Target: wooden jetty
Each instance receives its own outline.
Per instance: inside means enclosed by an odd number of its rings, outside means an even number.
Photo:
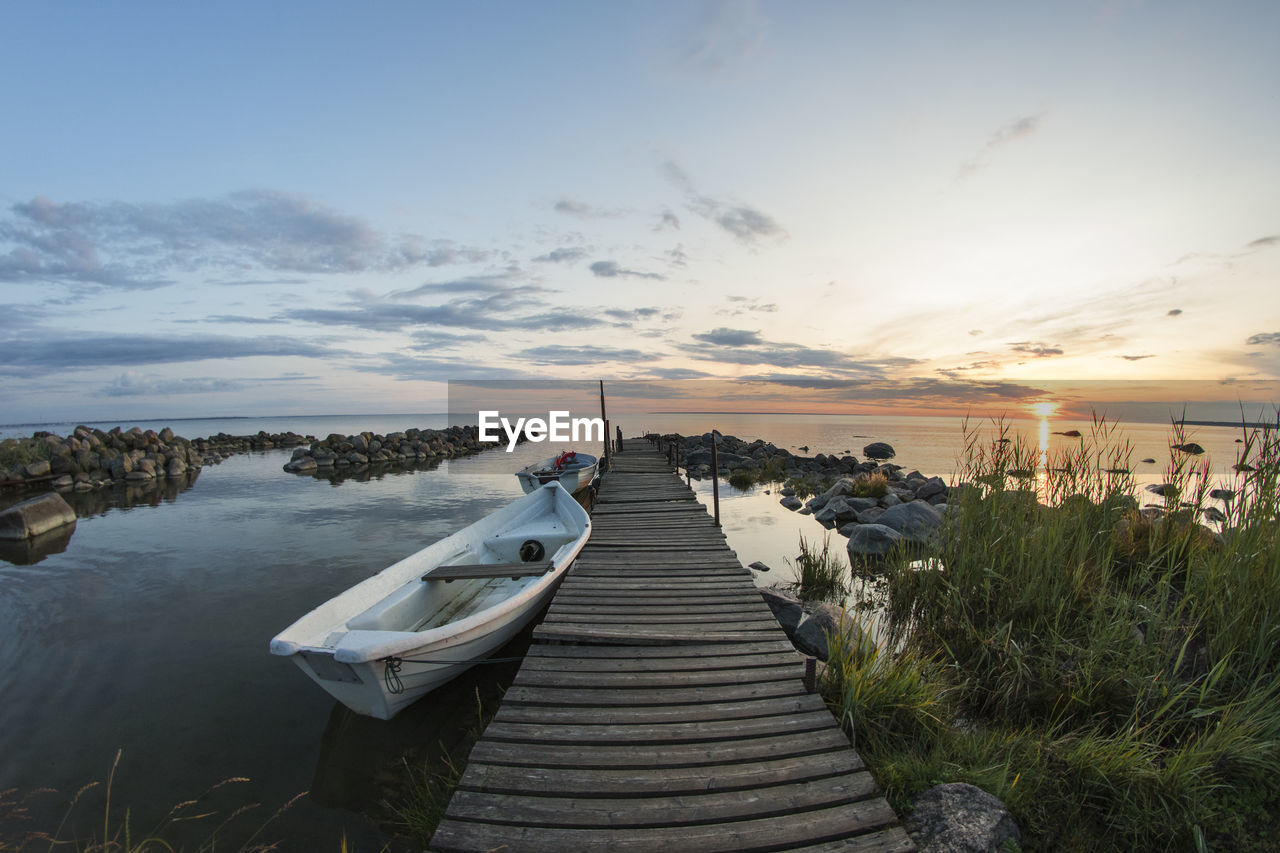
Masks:
[[[465,772],[429,847],[438,851],[726,851],[912,851],[913,845],[820,697],[805,690],[802,663],[717,526],[665,459],[641,440],[628,440],[626,452],[615,454],[593,512],[593,532],[534,635],[534,642],[496,715],[470,754]]]

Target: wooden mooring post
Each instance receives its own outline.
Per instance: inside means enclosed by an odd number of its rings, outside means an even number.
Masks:
[[[712,458],[711,465],[714,515],[713,517],[715,526],[720,527],[719,493],[718,482],[719,477],[718,456],[717,444],[715,440],[715,434],[713,430],[712,434],[711,453]]]

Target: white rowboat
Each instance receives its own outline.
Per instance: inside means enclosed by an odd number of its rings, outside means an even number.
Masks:
[[[324,603],[275,636],[269,647],[272,654],[289,657],[311,678],[352,711],[386,720],[427,692],[453,678],[509,641],[545,606],[590,533],[590,519],[585,511],[559,483],[551,483],[391,566]]]
[[[596,456],[583,453],[567,452],[526,467],[515,473],[526,494],[549,482],[557,482],[572,494],[576,494],[590,485],[596,476],[599,461]]]

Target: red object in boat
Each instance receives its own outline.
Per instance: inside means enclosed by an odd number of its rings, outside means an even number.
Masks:
[[[555,460],[554,465],[555,469],[560,470],[564,468],[569,463],[573,461],[576,457],[576,451],[565,451]]]

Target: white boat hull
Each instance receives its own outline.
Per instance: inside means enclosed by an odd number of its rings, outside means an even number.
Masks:
[[[564,488],[554,483],[531,493],[476,523],[399,562],[318,607],[271,640],[271,653],[290,658],[314,681],[354,712],[386,720],[426,693],[458,675],[508,642],[546,606],[572,561],[590,534],[590,520]],[[423,579],[423,575],[440,566],[518,563],[518,549],[531,539],[543,543],[551,568],[546,573],[515,578],[504,576],[451,580]]]
[[[589,486],[595,478],[598,468],[598,458],[589,454],[577,453],[575,461],[563,470],[555,470],[555,456],[527,467],[515,473],[525,493],[530,493],[546,483],[557,482],[571,494],[577,494]]]

